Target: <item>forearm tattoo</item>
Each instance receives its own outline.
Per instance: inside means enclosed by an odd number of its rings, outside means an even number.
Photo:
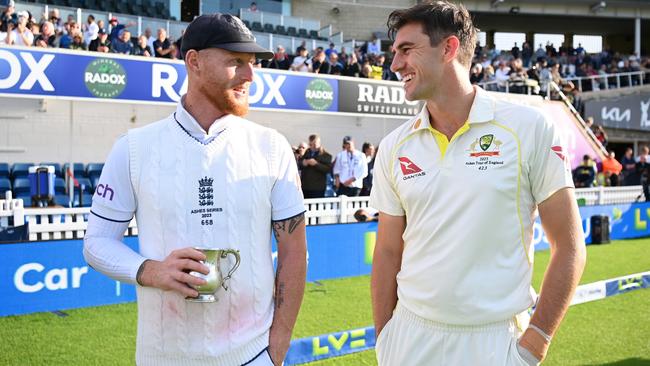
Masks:
[[[274,234],[276,241],[279,241],[279,236],[280,238],[281,233],[285,233],[292,234],[299,225],[305,220],[304,213],[282,221],[276,221],[272,223],[273,227]]]
[[[280,276],[282,269],[282,265],[278,265],[275,282],[275,308],[277,309],[281,308],[284,302],[284,298],[285,284],[280,280]]]

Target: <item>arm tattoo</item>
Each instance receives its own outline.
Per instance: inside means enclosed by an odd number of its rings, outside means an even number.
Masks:
[[[282,232],[286,232],[291,235],[299,225],[305,220],[304,213],[282,221],[277,221],[273,222],[273,228],[274,234],[276,241],[279,241],[280,233]]]
[[[284,295],[285,287],[284,282],[281,282],[279,278],[282,270],[282,265],[279,265],[277,269],[275,284],[275,308],[277,309],[279,308],[283,305],[284,301]]]

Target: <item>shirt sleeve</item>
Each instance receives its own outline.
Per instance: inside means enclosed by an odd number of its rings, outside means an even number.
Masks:
[[[361,153],[357,155],[359,159],[359,163],[355,168],[355,179],[358,180],[363,180],[368,174],[367,164],[367,160],[365,154]]]
[[[534,145],[533,157],[530,164],[529,178],[532,189],[532,194],[537,204],[543,202],[560,189],[567,187],[574,187],[568,153],[566,145],[562,140],[556,125],[544,114],[540,114],[541,123],[538,124],[536,136],[538,137],[537,144]]]
[[[373,175],[373,180],[369,205],[381,212],[394,216],[404,216],[405,212],[401,201],[393,183],[394,178],[390,176],[391,166],[394,162],[390,161],[391,146],[387,146],[384,142],[379,147],[374,166]]]
[[[105,163],[92,200],[91,213],[104,219],[117,222],[129,222],[132,218],[136,210],[136,202],[134,193],[130,178],[129,163],[128,137],[123,135],[115,144]]]
[[[281,221],[287,219],[305,212],[305,208],[303,200],[303,195],[297,165],[291,148],[286,138],[277,134],[276,137],[277,142],[275,147],[278,151],[275,155],[278,160],[278,168],[277,177],[271,192],[272,216],[272,221]]]
[[[335,158],[333,170],[333,176],[340,175],[341,169],[341,158],[340,154],[341,153],[337,154]]]

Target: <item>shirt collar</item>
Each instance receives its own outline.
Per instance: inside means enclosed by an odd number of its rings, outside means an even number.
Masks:
[[[478,86],[474,86],[475,92],[475,96],[470,111],[467,122],[470,124],[488,122],[494,120],[495,101],[488,93]],[[428,130],[430,125],[429,113],[426,107],[426,103],[425,102],[422,108],[418,115],[413,120],[411,127],[411,133],[422,130]]]
[[[207,132],[202,128],[196,120],[183,106],[185,97],[183,96],[180,103],[178,103],[175,115],[176,120],[186,132],[187,132],[193,137],[203,143],[208,143],[218,136],[222,132],[227,128],[231,120],[235,117],[229,114],[215,120],[209,128]]]

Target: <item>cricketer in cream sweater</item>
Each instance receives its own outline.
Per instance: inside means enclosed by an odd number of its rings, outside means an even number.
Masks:
[[[183,52],[189,79],[188,90],[172,115],[160,121],[131,131],[117,141],[105,164],[93,201],[84,248],[85,259],[97,270],[121,281],[138,284],[138,329],[136,359],[137,365],[280,365],[284,360],[302,298],[306,271],[304,209],[297,169],[288,141],[274,130],[260,126],[242,118],[248,110],[248,88],[253,78],[253,64],[256,58],[268,58],[273,54],[256,45],[253,36],[238,19],[228,15],[214,14],[200,16],[189,25],[183,40]],[[208,303],[188,302],[186,298],[199,295],[193,287],[206,283],[189,272],[208,273],[208,268],[200,262],[206,255],[191,247],[201,247],[239,250],[241,264],[227,284],[229,289],[216,291],[217,302]],[[122,244],[122,235],[134,214],[138,223],[139,253]],[[272,229],[278,242],[277,271],[274,275],[271,247]]]

